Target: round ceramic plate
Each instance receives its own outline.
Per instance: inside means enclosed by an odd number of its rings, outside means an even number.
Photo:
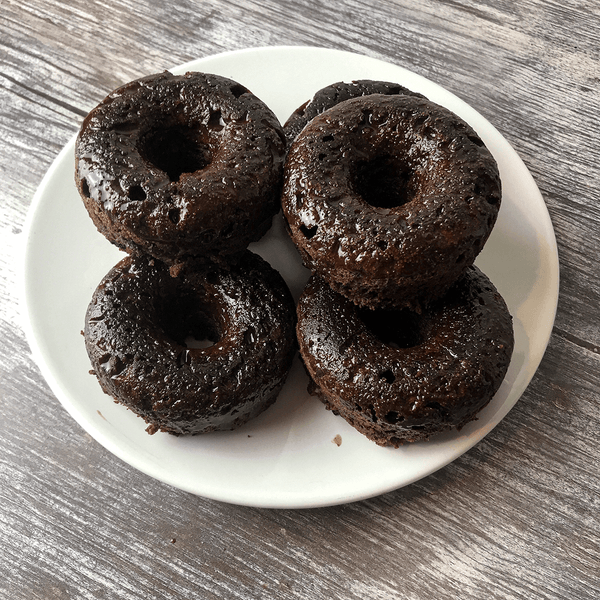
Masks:
[[[172,70],[177,73],[195,70],[222,74],[247,86],[273,109],[282,122],[317,90],[338,80],[375,79],[394,81],[423,94],[459,114],[477,130],[499,163],[505,195],[497,224],[477,263],[505,297],[514,319],[516,345],[510,368],[498,393],[476,420],[459,431],[440,435],[428,441],[394,449],[375,446],[306,392],[307,379],[297,359],[278,401],[262,415],[236,431],[178,438],[162,433],[149,436],[142,420],[104,394],[90,371],[82,334],[85,310],[98,282],[123,255],[96,231],[74,187],[74,138],[59,154],[36,192],[27,222],[24,276],[24,291],[28,338],[35,358],[54,393],[77,422],[112,453],[152,477],[195,494],[232,503],[265,507],[311,507],[339,504],[371,497],[407,485],[446,465],[477,443],[508,413],[529,383],[544,353],[552,328],[558,296],[558,265],[556,243],[546,206],[527,168],[496,129],[468,105],[435,84],[400,67],[359,55],[327,49],[299,47],[270,47],[227,53],[194,61]],[[266,238],[251,246],[283,274],[296,298],[308,277],[278,217]]]

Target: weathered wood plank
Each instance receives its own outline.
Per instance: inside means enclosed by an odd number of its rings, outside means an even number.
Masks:
[[[600,597],[600,474],[600,339],[599,323],[600,187],[599,183],[600,11],[595,0],[499,0],[425,0],[341,0],[335,3],[265,0],[156,1],[4,0],[0,11],[0,371],[0,597],[13,599],[270,598],[476,599],[571,598],[590,600]],[[404,489],[353,505],[306,511],[274,511],[236,507],[194,497],[156,482],[118,461],[81,430],[52,395],[32,361],[19,323],[18,296],[22,227],[32,194],[59,150],[77,130],[83,115],[114,87],[136,77],[217,52],[272,44],[317,45],[360,52],[405,66],[448,88],[486,116],[515,147],[535,177],[549,208],[557,236],[562,269],[561,296],[554,334],[538,373],[517,406],[498,427],[475,448],[443,470]]]

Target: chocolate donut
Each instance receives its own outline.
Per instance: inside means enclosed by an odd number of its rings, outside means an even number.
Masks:
[[[408,95],[424,97],[420,94],[412,91],[398,84],[389,82],[369,80],[358,80],[350,82],[338,82],[321,89],[309,100],[296,109],[284,124],[284,131],[289,144],[294,140],[306,124],[319,114],[341,102],[356,97],[373,94],[396,95]]]
[[[143,418],[148,424],[147,432],[165,431],[177,435],[234,429],[257,415],[274,402],[286,378],[296,348],[294,301],[280,274],[256,254],[246,251],[237,265],[227,269],[215,266],[202,270],[186,266],[177,278],[170,276],[168,266],[145,255],[126,257],[111,270],[96,289],[86,314],[84,335],[86,347],[95,374],[105,392]],[[192,343],[190,339],[211,341],[202,344]]]
[[[420,314],[403,309],[398,311],[361,309],[334,291],[318,275],[311,278],[299,301],[297,331],[301,356],[312,380],[312,386],[326,406],[341,416],[360,432],[379,445],[397,447],[406,442],[425,440],[435,433],[464,426],[489,402],[499,388],[508,368],[514,344],[512,320],[504,301],[487,277],[473,265],[461,277],[443,298],[430,305]]]
[[[424,98],[401,95],[374,94],[347,100],[327,110],[308,123],[289,148],[284,171],[283,210],[292,237],[307,267],[321,276],[337,291],[361,306],[417,309],[446,291],[475,259],[488,237],[496,220],[501,200],[501,186],[497,164],[475,131],[454,113]]]
[[[180,263],[191,257],[206,262],[237,258],[251,242],[260,238],[270,227],[272,216],[278,212],[285,139],[280,123],[267,106],[242,85],[224,77],[194,72],[179,76],[164,72],[131,82],[114,91],[85,117],[76,144],[76,184],[90,215],[99,231],[120,248],[149,254],[171,264]]]

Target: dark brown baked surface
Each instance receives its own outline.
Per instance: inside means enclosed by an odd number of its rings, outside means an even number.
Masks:
[[[406,442],[425,440],[435,433],[464,426],[489,402],[499,388],[509,366],[514,344],[512,320],[505,302],[487,277],[474,266],[469,268],[443,298],[430,305],[420,314],[405,310],[378,310],[362,309],[334,291],[317,275],[311,278],[299,301],[297,330],[300,353],[312,381],[311,389],[317,393],[326,406],[340,415],[359,431],[379,445],[397,447]]]
[[[307,123],[311,121],[314,117],[345,100],[361,96],[373,94],[396,95],[409,95],[423,97],[422,95],[396,83],[370,80],[358,80],[350,82],[338,82],[318,90],[310,100],[304,103],[293,112],[284,125],[284,131],[289,144],[294,140]]]
[[[169,263],[178,263],[190,258],[207,262],[234,259],[252,242],[260,238],[270,227],[272,216],[278,212],[285,138],[279,121],[266,105],[242,85],[224,77],[194,72],[179,76],[164,72],[131,82],[114,91],[87,115],[76,142],[76,184],[95,226],[114,244],[129,251],[146,253]]]
[[[260,413],[273,403],[285,381],[296,347],[294,302],[282,277],[265,260],[247,250],[236,266],[226,270],[215,266],[203,270],[184,268],[178,277],[172,277],[164,264],[147,256],[127,256],[111,270],[96,289],[87,311],[84,331],[86,347],[95,373],[104,391],[144,419],[151,434],[159,430],[175,434],[197,434],[217,430],[234,429]],[[207,347],[193,347],[190,338],[215,342]]]
[[[497,164],[475,131],[454,113],[422,97],[374,94],[344,101],[313,118],[296,138],[289,149],[284,170],[283,210],[292,237],[307,267],[321,276],[337,291],[361,306],[418,308],[442,295],[473,262],[485,243],[495,223],[501,202],[501,185]]]

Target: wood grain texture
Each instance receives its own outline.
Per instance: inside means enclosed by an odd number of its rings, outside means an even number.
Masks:
[[[600,9],[596,0],[425,0],[341,0],[331,4],[305,0],[222,0],[161,2],[157,0],[0,0],[0,439],[0,598],[25,600],[181,598],[374,599],[595,599],[600,597],[600,392],[600,270],[597,265],[600,254]],[[214,53],[250,47],[286,44],[332,47],[366,54],[407,67],[457,94],[491,121],[516,149],[536,179],[549,208],[557,236],[561,265],[561,294],[554,332],[540,369],[520,401],[499,426],[470,452],[439,472],[408,487],[371,500],[333,508],[295,511],[242,508],[195,497],[156,482],[118,461],[80,429],[53,396],[30,357],[22,329],[18,300],[23,223],[34,191],[57,153],[76,131],[84,114],[113,88],[133,78]]]

